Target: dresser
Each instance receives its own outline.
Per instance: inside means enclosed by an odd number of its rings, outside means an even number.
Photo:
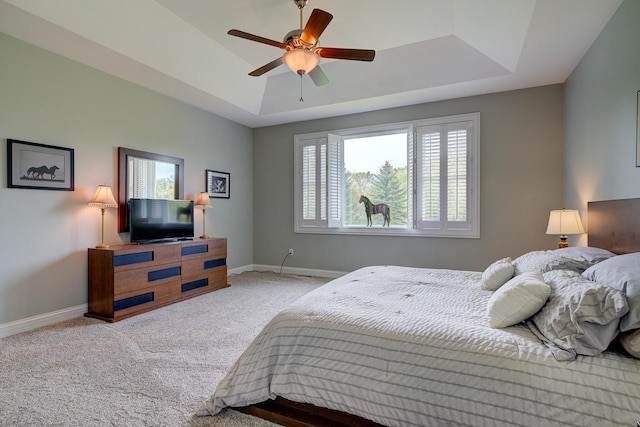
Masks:
[[[185,241],[138,245],[132,244],[88,249],[88,311],[85,316],[113,322],[163,306],[229,286],[227,282],[227,240],[223,238],[210,238]]]

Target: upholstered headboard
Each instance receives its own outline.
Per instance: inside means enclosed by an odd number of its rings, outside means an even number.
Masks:
[[[622,254],[634,252],[640,252],[640,198],[628,199],[588,202],[588,246],[601,247],[617,254]]]

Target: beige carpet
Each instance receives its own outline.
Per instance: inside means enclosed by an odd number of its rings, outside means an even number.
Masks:
[[[229,410],[213,417],[194,417],[195,412],[211,394],[236,359],[267,322],[286,305],[324,283],[327,279],[269,273],[248,272],[229,277],[230,287],[112,324],[89,318],[79,318],[29,332],[0,339],[0,426],[261,426],[274,426],[268,422]]]

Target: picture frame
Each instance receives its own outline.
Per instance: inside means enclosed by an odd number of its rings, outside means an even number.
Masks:
[[[11,139],[7,139],[7,180],[9,188],[37,189],[69,191],[74,191],[74,149]]]
[[[219,198],[223,198],[230,199],[230,173],[223,172],[211,170],[206,169],[205,172],[205,186],[209,197]]]

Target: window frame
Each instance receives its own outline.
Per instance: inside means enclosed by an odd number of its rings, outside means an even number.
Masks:
[[[464,238],[480,238],[480,112],[471,113],[403,122],[391,123],[328,131],[294,135],[294,233],[400,236]],[[324,220],[302,221],[302,147],[312,141],[326,144],[327,158],[330,152],[329,140],[336,135],[342,139],[370,135],[380,135],[386,133],[394,133],[399,130],[407,130],[407,167],[408,181],[408,207],[410,216],[407,227],[394,227],[336,226],[336,219],[329,219],[331,199],[329,192],[330,162],[326,161],[326,173],[325,194],[327,210]],[[424,127],[442,126],[446,127],[461,122],[470,123],[470,133],[467,138],[467,224],[463,228],[448,226],[437,228],[428,228],[421,226],[418,216],[418,211],[420,204],[418,175],[421,167],[417,145],[417,137],[418,129]],[[339,155],[342,169],[340,187],[340,225],[344,214],[344,150],[341,148]],[[447,181],[440,173],[440,182]]]

